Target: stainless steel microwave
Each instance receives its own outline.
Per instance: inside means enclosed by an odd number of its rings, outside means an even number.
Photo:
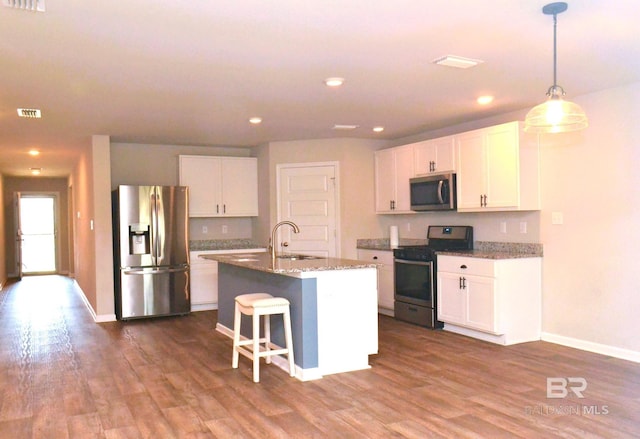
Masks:
[[[449,173],[412,178],[410,180],[410,204],[411,210],[418,211],[431,211],[456,210],[456,173]]]

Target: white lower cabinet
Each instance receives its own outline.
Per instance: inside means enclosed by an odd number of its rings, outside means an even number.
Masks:
[[[191,311],[200,311],[218,309],[218,262],[201,258],[198,256],[209,254],[237,254],[263,252],[267,250],[263,248],[257,248],[255,249],[210,250],[196,251],[190,251],[190,268],[191,282],[190,286],[191,300]]]
[[[394,316],[394,275],[393,252],[386,250],[379,250],[357,249],[358,259],[361,260],[379,264],[377,272],[378,306],[379,313],[391,316]]]
[[[437,287],[438,303],[438,320],[445,322],[444,329],[492,342],[506,345],[530,341],[539,340],[541,335],[541,257],[507,259],[488,259],[456,256],[438,255]]]

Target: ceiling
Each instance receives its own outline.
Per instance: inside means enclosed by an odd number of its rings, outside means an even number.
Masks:
[[[156,1],[46,0],[46,12],[33,12],[0,7],[0,172],[6,175],[28,175],[28,167],[42,167],[44,177],[69,175],[78,153],[90,143],[92,134],[110,135],[113,142],[187,145],[252,146],[271,141],[341,137],[393,139],[539,104],[552,81],[553,19],[540,11],[547,1],[479,0],[312,0]],[[558,16],[558,83],[566,89],[568,98],[640,80],[640,37],[637,0],[582,0],[569,3],[568,11]],[[432,64],[433,59],[450,54],[484,60],[478,67],[463,70]],[[18,119],[16,108],[41,108],[43,119]],[[326,88],[325,77],[345,77],[342,88]],[[494,94],[495,102],[483,107],[476,103],[477,96]],[[348,132],[331,129],[336,124],[352,124],[360,127]],[[252,115],[264,118],[260,126],[247,123]],[[43,151],[38,158],[27,156],[29,147]],[[371,129],[380,124],[386,129],[377,135]]]

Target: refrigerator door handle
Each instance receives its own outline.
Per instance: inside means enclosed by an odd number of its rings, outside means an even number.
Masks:
[[[154,264],[158,264],[159,255],[158,248],[158,212],[157,203],[158,197],[157,188],[154,187],[152,193],[152,201],[151,205],[152,213],[151,211],[152,219],[153,236],[152,243],[153,245],[152,256]]]
[[[136,275],[157,274],[170,273],[181,272],[185,272],[189,270],[189,266],[181,266],[183,267],[167,268],[157,268],[151,269],[139,268],[123,269],[123,274],[128,275]]]

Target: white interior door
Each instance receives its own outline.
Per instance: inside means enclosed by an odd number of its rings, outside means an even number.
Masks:
[[[300,253],[328,257],[339,257],[339,216],[338,163],[330,163],[280,164],[277,169],[278,181],[278,221],[288,220],[293,222],[300,227],[300,233],[295,234],[289,226],[279,227],[279,235],[276,239],[276,249],[280,252]]]

